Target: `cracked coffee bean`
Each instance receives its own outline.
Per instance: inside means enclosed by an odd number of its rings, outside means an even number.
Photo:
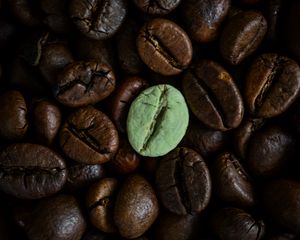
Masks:
[[[11,144],[0,151],[0,187],[4,192],[23,199],[35,199],[45,197],[53,194],[61,190],[66,181],[67,173],[64,160],[57,154],[50,149],[40,145],[27,143]]]
[[[146,232],[156,219],[159,212],[159,205],[157,200],[156,195],[150,183],[142,176],[138,174],[135,174],[128,177],[123,183],[117,195],[114,211],[114,220],[118,230],[121,236],[129,239],[136,238],[140,236]]]
[[[81,163],[90,164],[101,164],[110,160],[116,154],[119,144],[119,139],[117,130],[109,118],[102,112],[92,107],[84,107],[72,113],[62,127],[60,134],[59,141],[60,146],[64,153],[71,159]]]
[[[27,108],[25,100],[22,94],[18,91],[8,91],[0,96],[0,137],[9,140],[18,140],[24,137],[27,131],[28,127],[27,112]]]
[[[130,107],[127,119],[127,129],[128,139],[133,149],[143,156],[155,157],[164,155],[169,152],[177,146],[183,137],[186,131],[188,125],[189,117],[188,109],[183,96],[177,89],[169,85],[164,85],[162,84],[153,86],[141,92],[133,102]]]
[[[200,155],[192,149],[186,148],[177,148],[160,160],[158,168],[156,172],[156,185],[158,194],[165,208],[176,214],[183,215],[202,212],[208,205],[211,195],[211,179],[209,171],[206,164]]]
[[[245,90],[245,103],[250,113],[256,117],[268,118],[276,116],[286,111],[289,106],[296,100],[299,95],[300,87],[300,68],[296,62],[286,57],[275,54],[263,54],[256,59],[251,65],[246,79]]]
[[[115,202],[115,196],[117,193],[118,181],[113,178],[104,178],[91,186],[87,194],[86,199],[86,205],[88,209],[89,213],[89,218],[91,222],[95,227],[103,232],[112,233],[117,231],[113,218],[113,214]]]
[[[227,15],[230,5],[230,0],[204,0],[200,1],[196,0],[185,0],[183,4],[182,11],[183,18],[188,32],[192,39],[198,42],[209,42],[215,40],[219,33],[219,28],[221,24]]]
[[[226,152],[217,157],[217,158],[213,163],[213,165],[211,169],[211,173],[213,177],[212,180],[214,191],[223,201],[233,204],[234,206],[247,207],[252,207],[255,203],[256,199],[254,188],[254,184],[238,159],[231,153]]]
[[[236,65],[240,63],[247,57],[253,53],[258,47],[262,41],[266,33],[267,29],[267,22],[263,15],[259,12],[253,11],[244,11],[246,12],[241,12],[232,17],[225,26],[222,33],[220,40],[220,51],[224,59],[230,63]]]
[[[202,60],[191,67],[189,71],[184,76],[182,80],[182,87],[184,95],[191,110],[199,120],[209,127],[214,129],[223,131],[238,127],[243,117],[244,110],[242,98],[236,85],[230,74],[221,66],[217,63],[209,60]]]
[[[115,88],[115,77],[113,72],[111,68],[105,64],[94,61],[88,62],[75,62],[68,65],[62,72],[58,78],[57,83],[54,87],[54,94],[57,100],[61,103],[69,107],[78,107],[96,103],[110,95]]]
[[[69,13],[72,20],[75,24],[81,33],[90,38],[95,39],[105,39],[110,37],[117,32],[124,20],[127,12],[127,5],[125,0],[71,0],[70,3]]]
[[[235,208],[229,207],[231,208],[225,208],[221,209],[212,215],[211,224],[213,230],[218,237],[223,240],[239,240],[243,239],[252,240],[258,240],[263,239],[265,232],[265,225],[263,221],[254,219],[250,214],[241,209]]]
[[[180,4],[181,0],[134,0],[134,2],[139,9],[146,13],[154,15],[165,15],[169,13],[173,10]]]
[[[175,23],[169,20],[165,19],[153,19],[145,24],[142,28],[137,38],[137,46],[138,52],[141,58],[146,65],[152,70],[163,75],[175,75],[180,73],[187,68],[191,61],[193,52],[191,42],[187,34]]]

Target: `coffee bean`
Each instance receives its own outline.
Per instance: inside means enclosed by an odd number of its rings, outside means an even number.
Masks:
[[[164,15],[169,13],[173,10],[180,4],[181,0],[157,0],[153,1],[149,0],[134,0],[134,2],[139,9],[146,13],[156,15]]]
[[[70,2],[70,16],[73,21],[81,32],[88,37],[94,39],[105,39],[111,37],[119,28],[123,22],[125,18],[127,10],[126,3],[124,0],[91,0],[93,1],[85,0],[74,0]]]
[[[23,199],[36,199],[51,195],[59,191],[63,186],[66,180],[67,174],[64,160],[57,154],[50,149],[41,145],[26,143],[12,144],[0,151],[0,160],[1,164],[0,171],[0,189],[7,193]]]
[[[127,124],[127,128],[128,140],[135,151],[144,156],[156,157],[164,155],[176,147],[181,140],[185,133],[187,128],[189,116],[187,107],[184,99],[180,92],[175,88],[169,85],[165,85],[156,85],[149,88],[140,93],[138,97],[133,102],[128,113]]]
[[[110,95],[115,87],[115,77],[110,67],[105,64],[94,61],[88,62],[75,62],[68,65],[63,71],[58,78],[57,83],[54,88],[54,94],[57,100],[61,103],[69,107],[76,107],[85,106],[90,104],[94,104]]]
[[[215,62],[207,60],[202,60],[194,65],[184,76],[182,80],[182,86],[184,95],[191,110],[196,116],[201,121],[207,126],[217,130],[228,130],[232,128],[236,128],[240,123],[243,117],[244,110],[242,98],[236,85],[230,74],[221,66]]]
[[[92,107],[86,107],[78,110],[70,115],[67,121],[62,127],[59,140],[60,146],[65,154],[70,158],[78,162],[89,164],[100,164],[109,161],[114,156],[117,151],[119,143],[118,133],[110,119],[102,112]]]
[[[216,39],[218,32],[219,28],[221,24],[225,18],[229,10],[230,2],[229,0],[207,0],[203,1],[191,0],[186,0],[183,4],[182,10],[183,14],[183,19],[186,25],[189,34],[195,41],[200,42],[208,42]]]
[[[86,223],[82,212],[77,201],[73,196],[65,195],[57,195],[52,197],[44,199],[37,203],[30,214],[25,218],[20,220],[21,224],[25,231],[29,239],[36,240],[44,239],[55,240],[80,240],[84,232],[86,227]]]
[[[98,229],[104,232],[111,233],[116,232],[116,229],[113,218],[113,211],[115,196],[117,192],[118,182],[116,179],[110,178],[104,178],[91,186],[87,194],[86,199],[86,205],[88,209],[89,213],[89,218],[92,224]]]
[[[211,170],[213,187],[215,194],[219,196],[223,201],[228,202],[235,205],[233,206],[250,207],[255,204],[255,193],[253,183],[240,162],[232,153],[226,152],[219,156],[213,163]]]
[[[223,240],[238,240],[243,239],[254,240],[258,240],[263,238],[265,230],[265,226],[263,221],[254,219],[252,216],[243,210],[236,208],[223,208],[218,211],[212,216],[211,223],[213,230],[218,237]]]
[[[256,50],[262,41],[266,33],[267,29],[267,24],[266,20],[263,15],[259,12],[253,11],[244,11],[246,12],[241,12],[232,17],[225,26],[222,33],[220,40],[220,50],[222,55],[225,60],[234,65],[241,63],[242,61]]]
[[[138,94],[148,86],[148,84],[144,79],[137,77],[129,77],[125,79],[119,85],[119,87],[115,90],[111,99],[111,101],[110,114],[116,126],[119,131],[124,132],[126,131],[126,121],[130,105],[131,105],[132,101],[136,98]]]
[[[141,58],[146,65],[152,70],[163,75],[174,75],[178,74],[187,68],[192,58],[192,45],[190,40],[186,33],[178,25],[173,22],[166,19],[153,19],[145,24],[142,28],[137,38],[137,46],[138,52]]]
[[[300,84],[300,68],[296,62],[286,57],[275,54],[263,54],[253,62],[250,68],[246,79],[245,92],[245,102],[251,114],[258,117],[268,118],[276,116],[284,112],[293,102],[299,94]]]
[[[122,186],[117,195],[114,211],[114,220],[120,234],[123,237],[132,239],[140,236],[149,229],[155,220],[158,214],[159,208],[158,202],[156,196],[152,187],[145,178],[140,175],[136,174],[129,177],[124,181]]]
[[[26,133],[28,127],[27,114],[27,108],[25,100],[22,94],[18,91],[8,91],[0,96],[0,106],[1,104],[0,113],[0,137],[9,140],[18,140],[24,137]]]
[[[263,188],[262,193],[263,206],[266,212],[279,223],[286,227],[290,229],[297,234],[300,234],[300,221],[299,217],[300,211],[300,183],[295,181],[285,180],[275,180],[269,183]]]
[[[161,159],[156,174],[156,184],[157,190],[163,205],[170,211],[177,214],[182,215],[190,213],[199,213],[207,207],[211,196],[211,181],[210,174],[205,162],[199,154],[191,149],[185,148],[177,148]]]

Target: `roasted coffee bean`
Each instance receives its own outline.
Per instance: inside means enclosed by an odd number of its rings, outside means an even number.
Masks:
[[[54,94],[57,100],[61,103],[69,107],[76,107],[85,106],[90,104],[94,104],[110,95],[115,88],[115,76],[110,67],[103,63],[100,63],[96,61],[92,61],[88,62],[75,62],[68,65],[63,71],[58,78],[57,83],[54,88]]]
[[[156,185],[159,197],[165,208],[172,212],[180,215],[184,215],[190,213],[199,213],[207,207],[211,196],[211,181],[210,174],[205,162],[199,154],[193,150],[188,148],[177,148],[163,158],[160,161],[156,174]]]
[[[230,0],[207,0],[203,1],[191,0],[186,0],[188,1],[183,1],[183,5],[182,9],[183,15],[183,19],[186,25],[189,34],[195,41],[200,42],[208,42],[216,39],[221,24],[225,18],[229,10]]]
[[[245,102],[251,114],[258,117],[268,118],[276,116],[284,112],[295,100],[299,96],[300,82],[300,68],[296,62],[286,57],[275,54],[263,54],[254,61],[251,66],[247,75],[245,87]]]
[[[249,207],[253,206],[255,203],[255,193],[253,183],[240,162],[232,153],[226,152],[219,156],[213,163],[213,165],[211,169],[212,179],[214,193],[220,197],[224,201],[233,204],[234,206]]]
[[[84,164],[72,163],[67,167],[68,173],[67,182],[66,180],[65,188],[67,191],[72,192],[77,190],[84,189],[84,187],[87,187],[98,180],[102,179],[106,174],[106,172],[103,166],[98,164],[94,165],[88,165]]]
[[[28,127],[27,112],[27,108],[25,100],[22,94],[18,91],[8,91],[0,96],[0,137],[9,140],[18,140],[22,138],[26,133]]]
[[[263,15],[259,12],[253,11],[244,11],[246,12],[241,12],[232,17],[225,26],[223,30],[222,34],[220,38],[220,51],[224,59],[230,63],[236,65],[242,62],[242,61],[256,50],[262,41],[266,33],[267,29],[267,24],[266,20]]]
[[[119,28],[123,22],[125,18],[127,10],[126,1],[124,0],[91,0],[93,1],[85,0],[74,0],[70,2],[70,16],[73,21],[76,25],[80,32],[81,32],[88,37],[94,39],[105,39],[111,37]]]
[[[174,75],[178,74],[187,68],[192,58],[192,45],[190,40],[186,33],[175,23],[169,20],[165,19],[161,19],[157,18],[159,19],[154,19],[146,23],[142,28],[137,38],[137,46],[138,52],[141,58],[146,65],[152,70],[163,75]]]
[[[223,208],[218,211],[212,216],[211,223],[213,230],[218,237],[223,240],[238,240],[242,239],[253,240],[258,240],[263,238],[265,230],[265,225],[263,221],[254,219],[251,215],[244,211],[240,209],[236,208]]]
[[[289,233],[277,233],[279,234],[275,234],[267,238],[269,240],[297,240],[297,236],[295,234]]]
[[[243,117],[244,110],[242,98],[236,85],[230,74],[221,66],[215,62],[207,60],[202,60],[194,65],[184,76],[182,80],[182,86],[184,95],[191,110],[196,116],[201,121],[207,126],[217,130],[228,130],[232,128],[236,128],[240,123]]]
[[[59,191],[63,186],[66,180],[67,174],[65,163],[61,157],[50,149],[41,145],[26,143],[12,144],[0,151],[0,189],[7,193],[23,199],[36,199],[51,195]]]
[[[53,142],[59,130],[59,128],[61,124],[61,118],[62,118],[60,109],[55,105],[51,102],[47,100],[40,100],[35,104],[33,116],[34,126],[36,139],[41,143],[45,144],[46,145],[51,145]]]
[[[65,195],[57,195],[52,197],[43,199],[35,205],[31,213],[30,213],[25,217],[19,220],[20,224],[25,231],[29,239],[34,240],[48,239],[49,240],[80,240],[84,232],[86,227],[86,223],[82,212],[77,201],[73,196]]]
[[[146,13],[156,15],[164,15],[169,13],[173,10],[180,4],[181,0],[157,0],[153,1],[149,0],[134,0],[134,2],[139,9]]]
[[[287,180],[274,180],[266,185],[262,190],[262,196],[263,206],[266,212],[274,219],[279,223],[289,229],[290,229],[297,234],[300,234],[300,221],[299,217],[300,211],[300,183],[298,182]]]
[[[118,182],[116,179],[110,178],[104,178],[91,186],[87,194],[86,199],[86,205],[88,209],[89,213],[89,218],[91,222],[95,227],[104,232],[111,233],[116,232],[117,230],[113,219],[113,215],[115,196],[117,192]]]
[[[116,126],[119,131],[124,132],[126,131],[126,122],[129,109],[130,105],[136,96],[143,90],[148,86],[148,84],[144,79],[137,77],[128,77],[121,82],[111,98],[111,101],[110,114]]]
[[[123,237],[132,239],[140,236],[146,232],[155,220],[157,216],[159,211],[159,207],[157,199],[154,191],[152,187],[148,181],[140,175],[136,174],[127,178],[121,187],[117,195],[114,211],[114,220],[120,234]]]
[[[100,164],[109,161],[114,156],[118,149],[119,141],[118,133],[110,119],[102,112],[92,107],[84,107],[71,114],[68,118],[66,122],[62,127],[59,140],[60,146],[65,154],[70,158],[75,161],[87,164]]]

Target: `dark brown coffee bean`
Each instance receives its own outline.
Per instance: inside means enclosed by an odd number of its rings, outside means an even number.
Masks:
[[[298,182],[287,180],[276,180],[271,182],[264,187],[262,191],[263,206],[266,212],[279,223],[284,226],[291,230],[297,234],[300,234],[300,221],[299,217],[300,211],[300,183]]]
[[[9,140],[18,140],[22,138],[26,133],[28,127],[27,114],[27,108],[25,100],[23,96],[20,92],[16,91],[10,91],[5,93],[0,96],[0,137]]]
[[[67,182],[66,180],[65,188],[67,191],[72,192],[82,189],[85,187],[87,187],[98,180],[102,179],[106,174],[106,172],[103,166],[98,164],[94,165],[89,165],[83,164],[73,163],[67,167],[68,173]]]
[[[57,154],[50,149],[41,145],[26,143],[24,143],[10,145],[0,151],[0,161],[1,165],[0,170],[0,189],[7,193],[23,199],[36,199],[51,195],[59,191],[63,186],[66,180],[67,174],[64,160]]]
[[[58,78],[57,83],[54,90],[54,94],[57,100],[61,103],[69,107],[76,107],[85,106],[90,104],[94,104],[110,95],[115,87],[115,77],[112,69],[105,64],[94,61],[88,62],[75,62],[68,65],[63,71]]]
[[[114,125],[106,115],[100,111],[92,107],[86,107],[78,110],[70,115],[68,119],[61,129],[59,141],[62,149],[67,156],[75,161],[87,164],[100,164],[109,161],[114,156],[117,151],[119,143],[118,133]]]
[[[297,236],[295,234],[291,233],[277,233],[279,234],[275,234],[271,236],[268,238],[266,239],[271,240],[297,240]]]
[[[214,193],[220,197],[224,201],[230,203],[235,205],[233,206],[250,207],[255,204],[255,195],[254,188],[253,184],[245,170],[237,158],[232,154],[227,152],[222,154],[215,160],[211,169],[213,187]]]
[[[86,205],[88,209],[89,213],[89,218],[91,222],[95,227],[104,232],[112,233],[117,231],[113,218],[113,212],[114,206],[115,196],[117,192],[118,182],[116,179],[110,178],[104,178],[91,186],[87,194],[86,199]]]
[[[34,123],[35,135],[38,141],[46,145],[51,145],[55,138],[58,132],[59,128],[61,124],[61,118],[62,118],[60,110],[56,105],[47,100],[42,100],[37,102],[34,108]]]
[[[73,58],[71,53],[67,46],[65,44],[61,43],[54,43],[46,45],[42,49],[42,51],[41,56],[39,62],[39,68],[42,75],[46,81],[52,85],[56,83],[58,75],[63,69],[66,66],[70,63],[73,62]]]
[[[81,32],[88,37],[94,39],[105,39],[111,37],[119,28],[123,22],[125,18],[127,10],[126,3],[124,0],[91,0],[93,1],[85,0],[74,0],[70,2],[70,16],[73,21]]]
[[[164,15],[169,13],[173,10],[180,4],[181,0],[154,0],[156,1],[148,0],[134,0],[134,2],[139,9],[146,13],[156,15]]]
[[[261,13],[254,11],[246,11],[237,14],[233,16],[225,26],[220,39],[220,50],[223,58],[233,65],[237,65],[254,52],[260,44],[264,37],[266,33],[267,29],[267,21]]]
[[[300,82],[300,69],[297,63],[290,59],[276,54],[263,54],[254,61],[251,66],[246,79],[245,92],[245,101],[250,112],[252,114],[258,117],[268,118],[276,116],[284,112],[294,101],[299,96]]]
[[[186,33],[178,25],[173,22],[166,19],[153,19],[145,24],[142,28],[137,38],[137,44],[138,52],[141,58],[146,65],[152,70],[163,75],[175,75],[180,73],[184,69],[188,66],[191,61],[192,57],[192,45],[190,40]]]
[[[207,60],[202,60],[194,65],[185,75],[182,80],[183,93],[191,110],[199,120],[209,127],[222,131],[237,127],[240,123],[243,117],[244,110],[242,98],[238,89],[230,74],[221,66],[215,62]]]
[[[156,174],[156,185],[159,196],[164,206],[170,211],[177,214],[182,215],[190,213],[199,213],[207,207],[211,196],[211,183],[210,174],[206,164],[198,153],[191,149],[185,148],[177,148],[161,159]]]
[[[48,198],[42,200],[34,206],[33,210],[25,217],[19,220],[27,235],[29,240],[39,240],[43,239],[52,240],[80,240],[84,232],[86,227],[86,223],[82,212],[77,201],[73,196],[65,195],[56,195],[56,196]]]
[[[239,240],[243,239],[252,240],[259,240],[263,238],[265,230],[265,225],[263,221],[254,219],[251,215],[244,211],[240,209],[236,208],[225,208],[218,211],[212,216],[211,223],[213,230],[218,237],[223,240]]]
[[[183,15],[183,19],[187,27],[187,30],[189,34],[195,41],[200,42],[208,42],[216,39],[218,32],[220,26],[223,21],[228,13],[230,4],[230,0],[208,0],[202,1],[192,0],[184,1],[182,9]]]
[[[116,126],[119,131],[124,132],[126,131],[126,122],[129,109],[130,106],[135,97],[143,90],[148,86],[148,84],[144,79],[137,77],[129,77],[125,79],[120,83],[120,84],[113,94],[112,98],[109,100],[111,101],[110,114]]]
[[[120,234],[123,237],[132,239],[140,236],[146,232],[153,223],[158,215],[159,207],[157,199],[154,191],[152,187],[145,178],[140,175],[135,174],[131,176],[126,179],[117,195],[114,211],[114,220]]]

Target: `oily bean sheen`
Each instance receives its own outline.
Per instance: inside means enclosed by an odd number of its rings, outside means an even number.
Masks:
[[[246,12],[241,12],[232,17],[226,25],[222,33],[220,40],[220,50],[222,55],[225,60],[234,65],[236,65],[243,61],[244,59],[255,51],[260,44],[264,37],[266,33],[267,29],[267,24],[266,20],[262,14],[258,12],[254,11],[244,11]]]
[[[65,195],[57,195],[52,197],[41,200],[34,208],[27,218],[22,219],[22,225],[27,235],[29,240],[39,240],[43,239],[52,240],[80,240],[84,232],[86,227],[86,223],[83,214],[77,201],[73,196]]]
[[[91,186],[87,194],[86,199],[86,203],[89,213],[89,218],[91,222],[95,227],[103,232],[112,233],[117,231],[116,227],[113,220],[113,206],[118,185],[118,180],[111,178],[104,178]]]
[[[253,206],[255,202],[254,195],[254,188],[249,176],[245,171],[243,167],[237,158],[232,154],[227,152],[222,154],[214,161],[212,169],[212,176],[215,176],[212,178],[213,186],[215,192],[223,201],[231,203],[236,206],[247,207]]]
[[[153,223],[157,216],[159,211],[159,207],[157,199],[154,191],[152,187],[148,181],[140,175],[136,174],[128,177],[123,184],[117,195],[114,211],[114,220],[120,234],[123,237],[132,239],[141,236]]]
[[[76,25],[80,32],[81,32],[88,37],[94,39],[105,39],[111,37],[119,28],[123,22],[125,18],[127,10],[126,4],[125,0],[71,0],[70,3],[70,7],[69,12],[71,18]]]
[[[70,115],[66,122],[61,129],[59,141],[60,142],[60,146],[65,154],[70,158],[78,162],[89,164],[100,164],[109,161],[115,154],[118,148],[119,142],[118,133],[115,127],[109,118],[102,112],[92,107],[86,107],[78,110]]]
[[[299,219],[300,211],[300,183],[298,182],[287,180],[274,180],[266,185],[263,189],[262,193],[263,205],[268,214],[273,218],[279,223],[289,229],[290,229],[297,234],[300,234],[300,217]]]
[[[27,143],[20,143],[11,145],[1,150],[0,155],[0,189],[7,193],[23,199],[36,199],[51,195],[59,191],[63,186],[66,180],[67,175],[65,163],[61,157],[48,148],[40,145]]]
[[[250,214],[241,209],[235,208],[223,208],[215,213],[212,217],[211,223],[213,230],[218,236],[222,240],[259,240],[263,238],[265,230],[265,226],[263,221],[254,219]]]
[[[154,19],[146,23],[142,28],[137,38],[137,46],[138,52],[142,60],[148,67],[154,71],[163,75],[174,75],[178,74],[188,66],[191,61],[192,57],[192,45],[190,40],[186,33],[178,25],[171,21],[166,19],[161,19],[157,18],[159,19]]]
[[[165,155],[177,146],[183,137],[186,131],[188,125],[189,117],[188,109],[183,96],[178,90],[170,85],[164,84],[152,86],[141,92],[137,98],[133,102],[130,108],[127,119],[127,128],[128,140],[135,151],[144,156],[155,157]]]
[[[185,0],[183,4],[183,9],[182,7],[183,15],[183,19],[185,22],[188,32],[193,39],[198,42],[208,42],[213,40],[217,37],[218,33],[219,27],[226,16],[229,10],[230,0],[204,0],[200,1],[196,0]]]
[[[275,54],[263,54],[253,62],[250,68],[246,79],[245,92],[245,102],[251,114],[258,117],[268,118],[276,116],[284,112],[294,101],[298,97],[300,88],[300,68],[296,62],[286,57]]]
[[[94,61],[88,62],[75,62],[68,65],[59,76],[57,80],[57,83],[54,87],[54,94],[57,100],[61,103],[69,107],[76,107],[85,106],[90,104],[94,104],[110,95],[115,88],[115,78],[114,74],[109,66],[105,64]]]
[[[181,1],[181,0],[138,0],[134,0],[134,2],[138,8],[145,12],[149,14],[158,15],[163,15],[167,14],[177,7]]]
[[[156,174],[156,183],[158,194],[164,206],[170,211],[177,214],[182,215],[190,213],[198,213],[205,209],[209,202],[211,194],[211,181],[209,171],[204,161],[200,155],[192,149],[186,148],[177,148],[161,159]]]
[[[196,116],[201,121],[207,126],[217,130],[228,130],[232,128],[236,128],[240,123],[243,117],[244,110],[242,98],[236,85],[230,74],[221,66],[215,62],[207,60],[202,60],[194,65],[185,75],[182,80],[183,93],[191,110]]]
[[[0,137],[9,140],[17,140],[22,138],[26,133],[28,126],[27,115],[26,117],[27,112],[27,108],[25,100],[23,96],[20,92],[16,91],[9,91],[0,96]]]

